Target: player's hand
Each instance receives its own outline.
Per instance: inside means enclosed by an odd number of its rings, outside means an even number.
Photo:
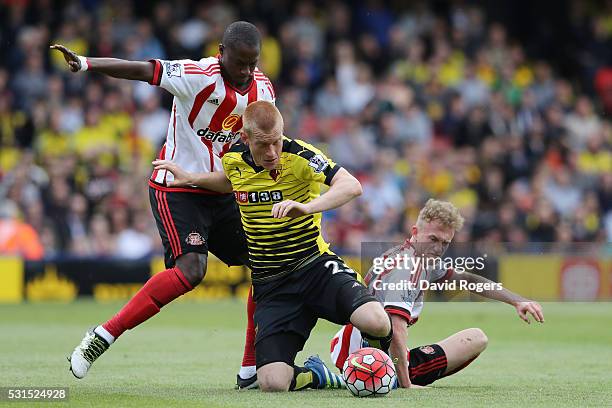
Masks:
[[[273,205],[271,215],[272,213],[273,218],[282,218],[286,217],[295,218],[310,214],[309,209],[307,205],[302,203],[290,200],[287,200]]]
[[[526,323],[530,324],[529,314],[531,314],[537,322],[544,323],[544,319],[542,307],[537,302],[533,301],[523,301],[515,304],[515,307],[520,318],[526,322]]]
[[[76,53],[62,45],[58,44],[53,44],[55,45],[50,46],[50,49],[54,49],[59,51],[63,53],[64,58],[68,64],[71,71],[74,72],[78,72],[81,67],[81,63]]]
[[[168,160],[155,160],[152,162],[155,170],[166,170],[173,174],[175,180],[167,182],[168,187],[181,187],[188,186],[192,184],[191,177],[190,173],[186,172],[173,162]]]

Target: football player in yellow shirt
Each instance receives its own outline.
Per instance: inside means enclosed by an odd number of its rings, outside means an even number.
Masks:
[[[256,361],[259,386],[264,391],[279,391],[332,387],[343,380],[330,371],[318,357],[310,357],[303,368],[294,365],[295,356],[303,347],[319,317],[338,324],[351,323],[363,332],[370,345],[388,352],[392,334],[390,318],[379,303],[356,278],[357,274],[329,249],[321,234],[321,212],[343,205],[361,194],[361,185],[349,172],[339,166],[314,147],[304,142],[283,137],[283,118],[273,103],[258,101],[248,105],[243,115],[242,141],[222,157],[224,172],[196,174],[186,172],[170,161],[160,160],[153,162],[157,170],[165,169],[174,173],[174,186],[197,186],[221,192],[234,192],[240,210],[242,222],[248,245],[253,284],[253,295],[257,306],[254,317],[257,329],[256,342]],[[321,183],[330,187],[326,194],[320,195]]]

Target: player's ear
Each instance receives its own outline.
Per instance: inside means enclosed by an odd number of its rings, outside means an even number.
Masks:
[[[248,136],[244,130],[241,130],[240,133],[240,138],[242,142],[246,145],[248,145]]]
[[[413,225],[411,228],[411,233],[413,237],[417,235],[418,233],[418,229],[416,225]]]
[[[224,48],[223,44],[221,43],[219,43],[218,46],[218,51],[221,56],[223,56]]]

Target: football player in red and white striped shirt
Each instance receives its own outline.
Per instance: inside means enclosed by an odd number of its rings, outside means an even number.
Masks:
[[[91,58],[78,55],[60,44],[50,47],[62,52],[72,72],[91,71],[119,78],[144,81],[163,88],[174,95],[166,141],[159,154],[158,159],[171,160],[186,170],[197,173],[222,171],[221,158],[239,138],[239,132],[242,127],[242,114],[249,103],[259,100],[275,102],[275,93],[270,81],[256,66],[260,56],[261,38],[254,24],[240,21],[228,25],[219,48],[219,55],[198,60],[174,60],[127,61],[113,58]],[[135,327],[159,312],[160,308],[191,290],[202,281],[205,274],[209,250],[228,265],[245,265],[248,261],[247,248],[236,203],[232,194],[220,194],[197,187],[171,188],[166,184],[174,179],[172,173],[163,170],[154,171],[149,181],[150,202],[165,249],[166,270],[153,276],[141,289],[114,317],[86,334],[71,356],[71,370],[77,378],[83,378],[94,361],[124,332]],[[244,388],[254,385],[255,364],[254,344],[255,330],[253,319],[254,305],[249,295],[247,339],[239,383]],[[247,378],[247,383],[240,383],[241,378]]]
[[[389,268],[371,268],[364,281],[391,317],[393,328],[393,336],[390,351],[395,363],[400,386],[405,388],[425,386],[443,377],[451,375],[466,367],[486,348],[488,339],[482,330],[477,328],[466,329],[454,334],[438,343],[407,349],[407,329],[417,321],[424,305],[424,294],[422,288],[431,283],[459,280],[494,287],[495,283],[483,277],[466,272],[459,274],[450,269],[427,268],[415,261],[398,265],[391,261]],[[413,260],[423,254],[427,257],[442,257],[456,232],[462,227],[463,219],[455,206],[448,202],[429,200],[419,214],[417,222],[412,228],[412,237],[403,244],[389,250],[379,258],[395,260],[403,258]],[[359,330],[351,325],[345,325],[333,338],[331,344],[331,359],[341,371],[347,356],[366,345]],[[475,293],[488,298],[498,300],[514,306],[520,318],[529,323],[528,312],[538,322],[543,323],[544,316],[540,305],[508,290],[498,286],[499,289],[487,290]]]

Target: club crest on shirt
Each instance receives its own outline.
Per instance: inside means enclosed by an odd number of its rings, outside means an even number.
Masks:
[[[185,241],[188,245],[195,246],[199,246],[204,244],[204,240],[202,236],[198,233],[196,232],[192,232],[186,237]]]
[[[314,169],[315,173],[320,173],[325,170],[328,166],[328,163],[322,155],[318,154],[316,154],[309,160],[309,164],[308,165]]]
[[[427,354],[433,354],[435,353],[435,349],[431,346],[422,346],[418,348],[424,353]]]
[[[244,191],[236,191],[234,192],[236,200],[241,203],[248,203],[248,192]]]
[[[181,64],[177,63],[172,64],[168,61],[165,65],[166,71],[167,76],[170,77],[176,76],[177,77],[181,77]]]

